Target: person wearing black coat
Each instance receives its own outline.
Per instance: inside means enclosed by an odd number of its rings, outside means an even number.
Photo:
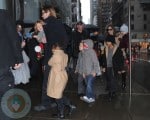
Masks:
[[[90,36],[89,37],[88,33],[84,28],[84,23],[81,21],[77,22],[76,25],[75,29],[72,33],[72,45],[73,53],[72,54],[74,59],[77,59],[78,57],[79,49],[79,45],[81,41],[89,38]]]
[[[63,23],[56,17],[56,13],[55,9],[51,6],[44,6],[42,9],[42,17],[44,21],[44,30],[46,37],[47,43],[45,45],[43,61],[44,75],[42,91],[42,95],[41,104],[39,106],[35,106],[35,110],[39,111],[48,109],[52,103],[52,99],[50,99],[47,95],[47,85],[48,77],[50,69],[49,65],[48,67],[48,62],[52,55],[52,47],[55,43],[59,43],[60,44],[62,49],[65,50],[67,46],[68,42],[68,37]]]
[[[13,88],[14,82],[14,78],[11,71],[10,72],[10,67],[13,67],[13,69],[16,69],[20,67],[23,60],[22,56],[20,43],[18,39],[19,39],[16,29],[15,22],[13,22],[11,16],[10,18],[9,14],[7,10],[0,9],[0,43],[0,100],[4,93],[10,89]],[[2,112],[0,107],[0,115],[1,119],[3,119],[7,116],[3,116]]]
[[[112,35],[108,35],[105,40],[105,47],[104,52],[101,56],[101,59],[100,64],[105,75],[107,87],[106,87],[109,92],[109,98],[110,102],[117,89],[117,84],[116,80],[117,74],[119,74],[122,70],[124,66],[124,59],[123,54],[121,50],[115,43],[115,37]]]

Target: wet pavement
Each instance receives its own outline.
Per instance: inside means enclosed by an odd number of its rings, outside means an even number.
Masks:
[[[105,91],[105,81],[100,77],[97,78],[94,85],[95,87],[96,99],[95,103],[89,104],[82,101],[80,99],[77,95],[77,84],[70,75],[69,79],[70,77],[67,87],[65,91],[65,95],[71,100],[73,104],[75,104],[77,108],[73,113],[71,116],[66,116],[64,120],[150,120],[150,85],[149,74],[150,64],[149,62],[139,61],[135,61],[133,62],[132,63],[132,94],[130,94],[129,83],[130,83],[129,78],[130,78],[128,75],[128,84],[126,90],[127,91],[118,91],[117,94],[111,102],[107,100],[107,91]],[[20,120],[56,120],[56,119],[52,117],[52,113],[56,112],[55,111],[55,108],[51,108],[51,109],[39,112],[33,110],[34,106],[39,104],[40,102],[41,90],[41,83],[42,83],[41,79],[36,78],[38,79],[31,79],[29,84],[24,85],[20,85],[16,87],[24,90],[28,93],[31,98],[32,106],[30,112],[23,118],[17,119]],[[6,120],[4,119],[0,119],[1,120]]]

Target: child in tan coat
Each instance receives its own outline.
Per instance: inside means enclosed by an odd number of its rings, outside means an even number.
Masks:
[[[64,52],[61,48],[59,44],[60,43],[57,43],[53,45],[52,50],[53,54],[49,61],[48,60],[48,64],[52,67],[51,68],[48,80],[47,89],[47,95],[50,97],[55,99],[57,104],[58,112],[57,117],[62,118],[64,118],[64,109],[65,105],[69,107],[69,113],[70,115],[72,111],[74,107],[74,106],[70,104],[70,100],[69,100],[65,97],[63,97],[63,93],[67,83],[68,79],[67,73],[66,70],[67,65],[68,61],[68,55],[64,53]]]

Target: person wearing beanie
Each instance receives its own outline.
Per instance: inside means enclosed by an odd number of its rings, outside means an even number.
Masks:
[[[120,32],[128,33],[128,26],[125,24],[123,24],[120,28]]]
[[[101,75],[100,67],[97,55],[96,54],[96,53],[93,48],[94,45],[92,40],[91,39],[87,39],[82,41],[83,46],[82,55],[79,56],[78,59],[76,70],[78,71],[80,70],[80,75],[81,73],[85,81],[86,86],[85,95],[85,96],[79,98],[82,100],[88,103],[96,102],[95,101],[95,99],[94,88],[93,88],[95,77]],[[80,69],[79,68],[80,66]]]
[[[114,36],[108,35],[105,40],[105,45],[104,52],[101,56],[101,60],[100,64],[102,68],[103,73],[106,80],[106,87],[109,93],[108,94],[108,100],[111,101],[116,92],[117,88],[117,83],[116,81],[118,73],[121,71],[124,65],[124,60],[123,55],[121,49],[118,47],[119,46],[115,44],[115,40]]]
[[[120,42],[120,45],[119,45],[122,50],[123,48],[126,53],[127,51],[127,50],[129,47],[129,40],[128,27],[127,25],[123,24],[120,28],[120,33],[121,31],[122,38]]]
[[[124,59],[127,61],[129,61],[129,39],[128,26],[125,24],[123,24],[120,28],[121,35],[122,37],[120,41],[119,47],[120,47],[123,53]],[[125,90],[126,86],[126,73],[125,66],[124,68],[121,72],[122,80],[122,89]]]

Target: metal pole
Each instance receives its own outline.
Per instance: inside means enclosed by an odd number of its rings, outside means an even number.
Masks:
[[[12,0],[12,7],[13,15],[12,16],[14,21],[16,21],[16,0]]]
[[[131,66],[132,68],[132,63],[131,65],[132,61],[131,59],[132,59],[131,55],[132,57],[131,48],[131,30],[130,26],[131,24],[130,17],[131,13],[130,15],[131,10],[130,12],[131,7],[131,3],[130,0],[128,0],[128,4],[129,8],[128,11],[129,9],[128,13],[129,17],[128,15],[129,19],[128,17],[129,21],[129,26],[128,24],[129,28],[129,51],[130,57],[129,62],[130,60],[129,69],[129,82],[130,80],[129,85],[129,112],[130,110],[131,105],[132,93],[132,73],[131,68],[132,70]]]

